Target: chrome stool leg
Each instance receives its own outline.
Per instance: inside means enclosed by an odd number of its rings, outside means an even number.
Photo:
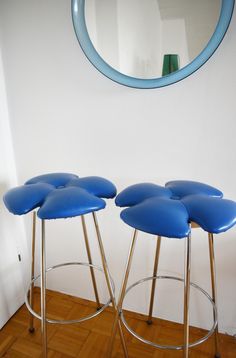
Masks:
[[[90,247],[88,237],[86,225],[85,219],[83,215],[82,214],[81,218],[83,230],[84,237],[85,243],[88,259],[89,264],[93,264],[92,260]],[[93,285],[95,297],[97,305],[97,309],[100,309],[101,305],[100,304],[98,292],[95,275],[94,270],[92,266],[90,266],[90,271]]]
[[[216,287],[216,271],[215,264],[214,245],[214,239],[213,234],[209,233],[208,232],[209,248],[210,265],[211,275],[212,295],[212,299],[216,306],[216,313],[214,310],[213,312],[213,316],[214,320],[217,320],[216,314],[217,315],[217,311],[216,294],[217,296]],[[215,358],[219,358],[221,357],[219,347],[219,339],[218,326],[218,322],[215,329]]]
[[[147,323],[149,325],[153,324],[152,323],[152,317],[154,300],[156,283],[156,279],[153,279],[152,284],[150,302],[149,309],[149,313]],[[158,236],[157,241],[155,258],[154,262],[153,277],[156,277],[157,273],[159,260],[161,244],[161,236]]]
[[[102,264],[104,272],[107,285],[112,303],[114,309],[116,313],[116,315],[120,315],[118,313],[118,309],[115,298],[114,293],[112,288],[111,279],[108,267],[102,240],[96,215],[94,211],[92,214],[96,231],[99,246],[102,262]],[[118,322],[120,338],[121,338],[122,347],[124,352],[124,357],[128,358],[128,353],[126,344],[124,336],[122,329],[120,319]],[[108,356],[111,356],[112,353],[113,343],[112,341],[112,345],[108,347],[109,351]]]
[[[42,224],[41,251],[41,326],[42,340],[43,354],[43,358],[47,358],[47,336],[46,315],[46,260],[45,239],[45,220],[42,220]]]
[[[31,265],[31,282],[34,278],[35,274],[34,268],[35,264],[35,247],[36,229],[36,213],[37,212],[33,211],[32,216],[32,246]],[[30,305],[33,309],[34,301],[34,283],[32,283],[30,287],[30,291],[29,298]],[[34,324],[34,317],[30,312],[29,327],[29,332],[32,333],[35,331]]]
[[[130,248],[127,262],[125,272],[124,278],[122,283],[121,290],[116,311],[115,319],[113,325],[111,336],[108,349],[108,357],[111,357],[115,338],[117,330],[117,323],[119,326],[120,332],[122,332],[121,327],[120,318],[119,320],[120,315],[120,311],[122,307],[123,301],[125,296],[126,288],[128,280],[130,270],[134,251],[135,245],[137,238],[137,234],[138,232],[135,228]]]
[[[189,234],[190,235],[186,238],[185,259],[185,263],[184,284],[184,337],[183,356],[184,358],[188,358],[189,354],[189,308],[190,288],[190,278],[191,258],[191,235]]]

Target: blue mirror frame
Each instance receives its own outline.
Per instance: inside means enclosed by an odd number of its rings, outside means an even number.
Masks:
[[[82,49],[89,61],[103,74],[110,79],[120,84],[130,87],[142,89],[147,89],[158,88],[173,84],[187,77],[196,71],[211,57],[222,41],[230,23],[233,13],[235,0],[222,0],[221,10],[219,20],[214,33],[206,46],[198,56],[189,64],[177,71],[166,76],[152,79],[142,79],[131,77],[121,73],[113,68],[107,63],[103,59],[98,53],[91,42],[87,29],[85,18],[85,0],[71,0],[71,7],[73,24],[76,35]]]

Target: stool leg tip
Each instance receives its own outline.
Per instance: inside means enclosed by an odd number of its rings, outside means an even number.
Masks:
[[[215,356],[215,358],[221,358],[221,354],[220,353],[216,353]]]
[[[152,320],[148,320],[145,322],[149,325],[152,325],[153,321]]]
[[[97,311],[98,311],[102,308],[100,306],[97,306]]]
[[[35,328],[33,327],[28,329],[30,333],[34,333],[35,332]]]

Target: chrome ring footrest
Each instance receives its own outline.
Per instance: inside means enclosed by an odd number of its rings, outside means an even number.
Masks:
[[[142,342],[152,346],[156,348],[168,350],[181,350],[185,347],[183,345],[179,346],[171,345],[163,345],[156,343],[150,341],[145,339],[130,328],[124,316],[123,310],[121,308],[120,312],[120,316],[123,323],[127,330],[136,338]],[[208,293],[199,286],[196,284],[191,282],[190,285],[195,288],[203,294],[205,295],[212,305],[215,319],[213,323],[213,325],[211,329],[205,336],[198,340],[189,344],[189,348],[194,347],[204,342],[213,334],[218,323],[217,318],[217,313],[216,306],[214,302]],[[136,282],[130,286],[129,287],[126,291],[125,296],[129,293],[128,292],[138,285],[150,280],[165,279],[178,281],[183,282],[185,280],[178,277],[170,276],[164,276],[156,275],[158,276],[147,277]]]
[[[109,299],[105,304],[94,313],[87,316],[79,319],[67,320],[60,320],[46,319],[46,322],[52,324],[69,324],[80,323],[88,320],[97,316],[102,312],[109,306],[112,301]],[[66,262],[68,263],[64,263],[60,264],[47,268],[46,272],[48,272],[61,267],[70,266],[84,266],[91,267],[103,273],[104,273],[103,269],[100,267],[96,265],[91,264],[82,262]],[[31,314],[40,320],[42,319],[40,315],[33,310],[29,303],[28,296],[31,286],[34,282],[40,278],[40,275],[39,275],[33,279],[30,283],[26,292],[25,297],[25,303],[27,307]],[[112,285],[113,293],[114,295],[115,289],[114,283],[113,281],[110,277]]]

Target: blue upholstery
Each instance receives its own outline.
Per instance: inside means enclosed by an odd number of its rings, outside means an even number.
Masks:
[[[102,209],[107,205],[104,200],[90,194],[85,190],[80,188],[74,187],[68,187],[66,188],[58,189],[51,192],[47,197],[44,203],[38,211],[38,217],[42,219],[53,219],[73,217]]]
[[[223,197],[223,193],[217,189],[209,185],[202,183],[193,181],[183,180],[174,180],[176,181],[171,181],[165,184],[166,188],[170,189],[173,194],[173,198],[178,199],[180,199],[188,195],[199,194],[222,198]]]
[[[42,204],[44,200],[51,191],[55,189],[52,185],[43,183],[25,185],[14,188],[10,190],[4,195],[3,200],[5,205],[10,212],[16,215],[21,215],[25,214],[38,207]]]
[[[69,181],[73,179],[78,178],[78,176],[74,174],[66,173],[50,173],[48,174],[40,175],[32,178],[27,181],[26,182],[25,184],[45,183],[50,184],[57,188],[65,186]]]
[[[123,221],[132,227],[145,232],[152,234],[173,238],[181,238],[185,237],[189,234],[190,228],[188,222],[188,213],[184,205],[179,201],[163,198],[154,197],[146,200],[141,203],[126,209],[121,212],[121,217]]]
[[[94,176],[88,176],[90,177],[77,178],[72,180],[65,185],[68,186],[73,186],[82,188],[89,192],[89,193],[101,198],[114,198],[116,195],[116,188],[113,183],[112,183],[106,179],[100,177]]]
[[[169,198],[172,196],[172,192],[168,189],[158,185],[150,183],[139,183],[141,184],[136,184],[128,187],[125,189],[119,194],[117,196],[115,200],[116,205],[122,207],[127,207],[135,205],[140,203],[146,199],[156,196],[164,198]]]
[[[146,183],[137,184],[129,187],[122,191],[116,198],[116,204],[119,206],[130,206],[121,212],[121,216],[122,220],[132,227],[148,233],[167,237],[180,238],[187,236],[189,224],[191,221],[195,222],[206,231],[212,233],[220,233],[229,229],[236,224],[236,203],[229,200],[222,199],[223,193],[215,188],[205,184],[192,181],[178,180],[180,181],[172,181],[167,183],[165,188],[154,184]]]
[[[213,197],[209,197],[202,195],[192,195],[186,197],[181,200],[187,210],[189,214],[189,219],[195,222],[206,231],[212,233],[220,233],[226,231],[232,227],[236,224],[236,204],[234,201]]]
[[[102,209],[106,206],[106,202],[100,198],[113,198],[116,194],[116,187],[109,181],[100,177],[91,177],[79,178],[77,175],[64,173],[49,173],[51,174],[40,175],[29,180],[22,186],[12,189],[5,194],[3,199],[6,206],[10,212],[19,215],[25,214],[34,209],[39,207],[38,216],[42,219],[52,219],[73,217]]]

